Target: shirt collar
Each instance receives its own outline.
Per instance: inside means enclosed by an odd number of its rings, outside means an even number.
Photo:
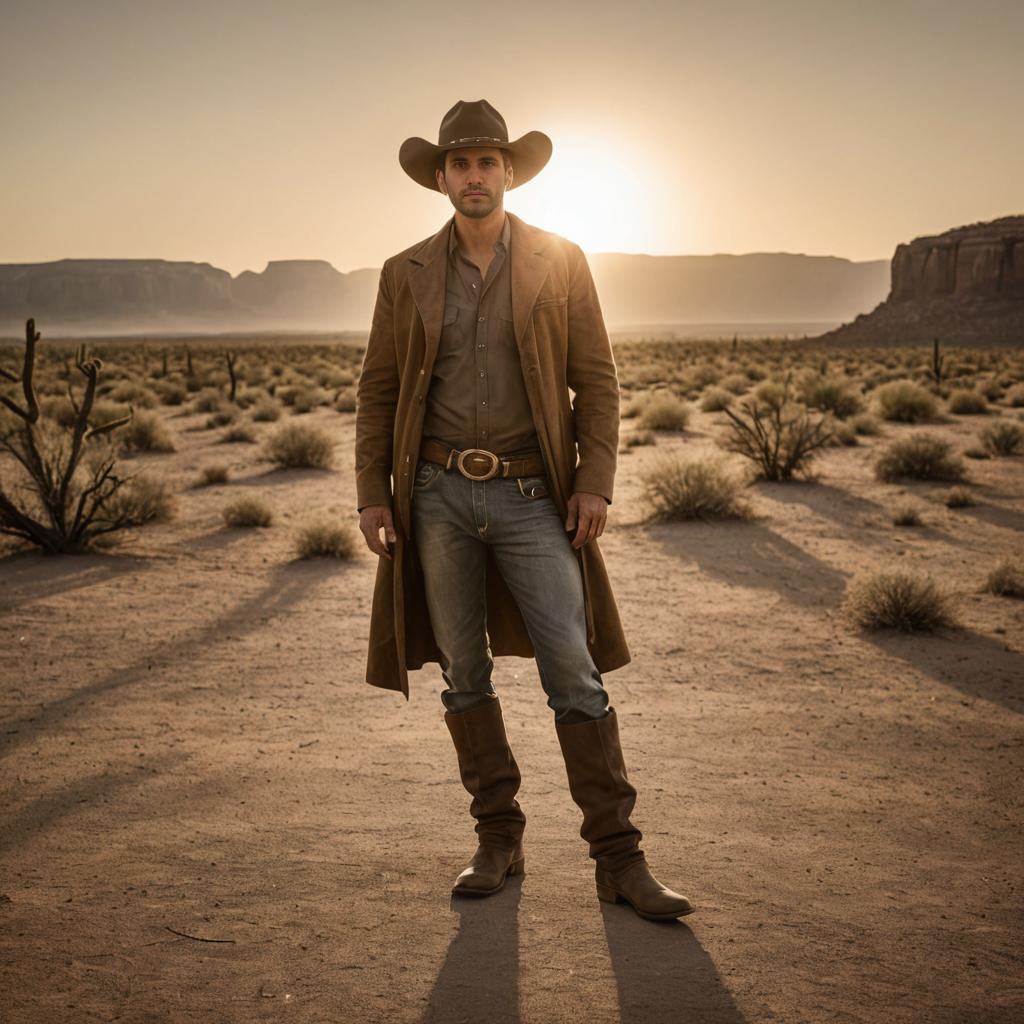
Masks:
[[[510,220],[506,212],[501,234],[498,241],[495,244],[495,250],[498,251],[500,245],[507,253],[510,240]],[[449,234],[448,252],[449,256],[453,255],[454,251],[457,247],[457,238],[453,218]]]

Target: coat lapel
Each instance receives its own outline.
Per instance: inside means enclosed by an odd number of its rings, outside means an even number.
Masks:
[[[419,266],[409,275],[409,285],[413,299],[424,325],[425,339],[425,366],[432,366],[440,340],[443,319],[446,289],[447,259],[447,244],[452,223],[455,215],[415,253],[408,258]]]
[[[528,327],[540,291],[551,269],[551,261],[542,255],[546,239],[518,216],[507,212],[510,222],[511,277],[513,326],[516,343],[522,357]],[[410,259],[417,266],[408,279],[413,299],[423,321],[425,334],[425,366],[432,366],[439,344],[443,320],[446,286],[448,237],[454,218],[454,214]]]

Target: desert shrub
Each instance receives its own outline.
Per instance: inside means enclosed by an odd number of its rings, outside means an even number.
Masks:
[[[863,404],[861,398],[853,389],[849,382],[842,378],[820,376],[807,379],[802,385],[798,396],[810,408],[831,413],[839,419],[844,419],[861,411]]]
[[[641,446],[656,445],[656,436],[651,430],[641,430],[628,434],[625,439],[625,447],[630,448]]]
[[[654,395],[649,399],[640,415],[640,423],[643,428],[651,430],[674,431],[681,431],[685,430],[689,422],[691,410],[689,405],[673,395]]]
[[[876,572],[859,577],[850,585],[843,603],[843,612],[851,621],[866,629],[892,628],[907,632],[932,630],[939,627],[957,625],[948,596],[941,591],[932,579],[899,570]]]
[[[883,419],[891,421],[913,423],[935,418],[937,407],[935,397],[923,387],[909,380],[896,380],[880,386],[874,393]]]
[[[191,408],[194,413],[213,413],[219,411],[224,405],[224,400],[220,392],[214,389],[207,388],[199,392],[193,400]]]
[[[649,398],[648,394],[644,393],[632,397],[623,407],[620,414],[621,418],[628,419],[638,417],[643,410]]]
[[[1000,596],[1019,597],[1024,597],[1024,561],[1017,560],[1010,558],[1004,558],[988,574],[985,582],[984,589],[989,592]]]
[[[251,495],[247,495],[236,498],[223,508],[222,515],[226,524],[230,528],[243,528],[266,527],[270,525],[273,519],[273,514],[269,506],[262,498]]]
[[[987,413],[988,409],[985,397],[977,391],[965,389],[958,389],[951,392],[947,402],[950,413],[961,415],[974,415]]]
[[[1024,453],[1024,428],[1018,423],[1004,419],[997,419],[985,425],[980,432],[979,437],[986,451],[995,456],[1011,456]]]
[[[881,432],[881,427],[877,418],[869,413],[861,413],[850,418],[849,423],[857,434],[861,436],[878,436]]]
[[[118,437],[125,451],[166,452],[175,452],[175,446],[158,413],[144,410],[136,413],[134,419],[121,430]]]
[[[877,456],[874,469],[876,478],[881,481],[890,482],[903,478],[923,480],[943,480],[958,481],[964,479],[965,473],[962,461],[953,453],[951,444],[943,439],[927,434],[919,434],[893,441]]]
[[[154,384],[153,389],[158,396],[161,403],[168,406],[181,406],[185,401],[187,397],[187,391],[184,385],[180,383],[167,381],[159,381]]]
[[[893,509],[892,518],[893,524],[897,526],[918,526],[922,525],[922,521],[917,506],[910,502],[904,502],[899,504]]]
[[[233,406],[225,406],[217,410],[207,417],[205,425],[209,429],[225,426],[235,422],[239,415],[239,410]]]
[[[943,499],[945,506],[949,508],[959,508],[973,506],[975,503],[973,496],[967,487],[957,486],[950,489],[945,495]]]
[[[788,385],[773,379],[767,379],[758,384],[752,395],[753,399],[760,404],[769,406],[779,404],[788,399]]]
[[[155,407],[157,403],[157,397],[152,390],[136,381],[123,381],[108,391],[105,397],[112,401],[149,409]]]
[[[356,391],[352,388],[345,388],[339,392],[334,402],[334,406],[335,410],[341,413],[351,413],[356,411],[357,402],[356,397]]]
[[[1009,389],[1005,397],[1008,405],[1014,408],[1024,407],[1024,385],[1017,385]]]
[[[795,473],[806,469],[818,450],[829,442],[832,435],[831,423],[824,417],[812,417],[804,405],[789,402],[788,381],[780,390],[757,389],[764,397],[743,399],[739,415],[730,408],[723,410],[730,420],[729,434],[719,442],[727,450],[740,454],[751,461],[766,480],[783,481],[792,479]]]
[[[302,414],[310,412],[314,408],[327,402],[327,395],[320,388],[298,388],[292,396],[291,404],[296,414]]]
[[[354,557],[359,547],[355,533],[347,523],[324,520],[307,524],[300,529],[296,541],[296,550],[299,558],[306,559],[318,557],[327,557],[347,560]]]
[[[107,423],[127,417],[130,411],[130,406],[106,400],[97,399],[93,404],[88,417],[89,426],[94,428],[102,424]]]
[[[963,455],[968,458],[975,460],[986,460],[992,457],[991,453],[979,445],[973,445],[963,450]]]
[[[708,520],[733,517],[744,517],[750,514],[748,505],[739,497],[745,483],[727,468],[720,459],[707,458],[685,461],[676,456],[663,457],[642,474],[643,499],[649,508],[649,520],[664,521],[696,519]]]
[[[229,475],[229,468],[223,464],[207,465],[202,469],[195,485],[197,487],[203,487],[227,482]]]
[[[141,473],[126,479],[124,484],[103,504],[99,519],[103,522],[127,521],[134,525],[152,522],[161,522],[173,519],[177,513],[177,498],[170,484],[166,479],[148,474]]]
[[[77,415],[70,399],[65,396],[53,395],[39,400],[38,404],[42,415],[51,419],[65,429],[73,427]]]
[[[995,381],[989,381],[979,388],[981,393],[988,402],[998,402],[1003,396],[1003,388]]]
[[[333,462],[333,447],[331,439],[324,431],[314,426],[296,423],[289,423],[276,431],[267,441],[266,454],[271,461],[284,468],[329,468]]]
[[[709,387],[707,391],[723,390],[728,392],[733,395],[740,395],[747,391],[751,384],[751,378],[745,373],[732,373],[719,380],[717,387]]]
[[[255,430],[251,424],[244,422],[234,423],[220,438],[222,443],[251,443],[256,441],[256,435]]]
[[[270,422],[278,420],[281,415],[281,406],[275,399],[268,396],[265,396],[257,401],[253,406],[250,415],[253,421],[260,422]]]
[[[834,446],[845,446],[849,447],[859,445],[858,437],[854,427],[845,421],[833,419],[830,425],[832,436],[829,443]]]
[[[706,412],[715,412],[720,411],[731,405],[734,400],[734,394],[722,387],[718,387],[712,386],[707,389],[701,399],[700,405],[702,410]]]

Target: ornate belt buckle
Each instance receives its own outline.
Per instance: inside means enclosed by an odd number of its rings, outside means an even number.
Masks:
[[[496,475],[500,462],[499,457],[494,453],[483,449],[471,448],[460,451],[456,461],[457,467],[463,476],[473,481],[487,481]],[[485,475],[474,475],[465,468],[465,461],[468,457],[477,455],[486,456],[492,463]]]

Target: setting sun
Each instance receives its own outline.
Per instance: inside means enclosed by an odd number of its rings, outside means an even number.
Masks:
[[[622,139],[596,132],[578,135],[553,130],[554,148],[551,160],[535,180],[506,194],[506,207],[531,222],[538,223],[578,244],[586,251],[651,252],[658,248],[659,222],[665,217],[665,201],[675,205],[679,199],[670,192],[660,191],[659,202],[651,203],[652,192],[668,179],[667,168],[655,165],[659,153],[645,154],[643,146],[636,147]]]

